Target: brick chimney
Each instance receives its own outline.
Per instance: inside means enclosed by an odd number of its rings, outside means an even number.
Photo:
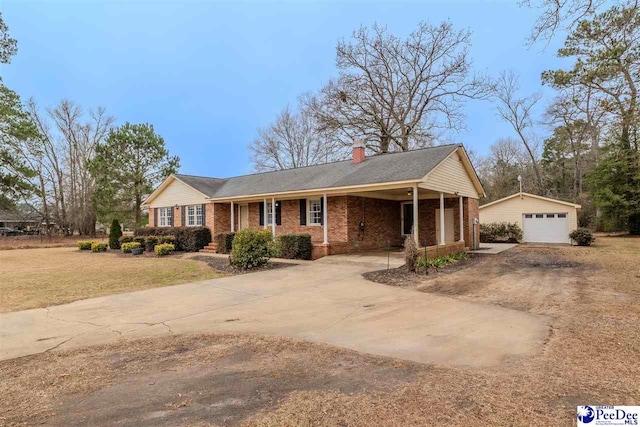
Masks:
[[[353,164],[357,164],[361,163],[365,161],[365,147],[364,140],[360,139],[354,139],[353,147],[352,152],[352,160]]]

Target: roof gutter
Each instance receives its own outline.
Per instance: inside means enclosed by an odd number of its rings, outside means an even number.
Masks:
[[[320,193],[332,194],[346,192],[354,190],[367,191],[371,191],[397,188],[422,182],[421,178],[420,179],[410,180],[360,185],[350,186],[321,188],[305,190],[276,192],[272,193],[261,193],[237,196],[215,198],[207,197],[207,199],[213,202],[228,202],[237,200],[248,199],[270,198],[284,195],[294,197],[299,196],[316,195]]]

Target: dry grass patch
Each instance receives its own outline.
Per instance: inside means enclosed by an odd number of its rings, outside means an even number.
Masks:
[[[92,241],[108,242],[108,236],[100,236],[93,238],[85,236],[47,236],[43,235],[39,236],[35,235],[19,235],[17,236],[0,236],[0,250],[24,249],[45,248],[72,247],[77,247],[78,241],[94,240]]]
[[[6,423],[78,425],[89,419],[96,425],[123,424],[142,426],[180,425],[307,426],[366,426],[483,425],[526,426],[531,425],[574,426],[577,404],[608,404],[631,405],[640,403],[640,365],[637,360],[640,353],[640,239],[622,238],[599,238],[595,247],[525,247],[482,261],[470,268],[434,278],[440,284],[437,292],[484,304],[498,304],[550,316],[553,330],[541,352],[531,357],[511,360],[496,367],[479,369],[421,365],[293,340],[233,335],[212,335],[150,339],[57,353],[49,353],[0,362],[0,382],[5,387],[0,411]],[[476,286],[455,290],[456,284],[474,279]]]
[[[72,248],[49,248],[39,249],[0,251],[0,264],[3,270],[0,282],[0,312],[8,312],[66,303],[81,299],[119,293],[146,289],[220,277],[223,273],[218,273],[203,263],[176,257],[166,258],[124,256],[119,253],[94,253],[82,251]]]

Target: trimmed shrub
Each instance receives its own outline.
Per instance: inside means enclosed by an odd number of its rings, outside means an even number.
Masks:
[[[233,240],[235,236],[235,231],[230,233],[220,233],[215,235],[216,251],[218,253],[226,254],[231,253],[232,250]]]
[[[141,246],[139,242],[126,242],[121,245],[121,249],[123,253],[131,253],[133,248],[140,248]]]
[[[157,237],[157,242],[160,244],[169,243],[174,245],[175,247],[176,238],[175,236],[169,235],[162,235]]]
[[[122,236],[122,230],[119,222],[117,219],[113,219],[110,229],[109,240],[109,247],[112,249],[120,249],[120,240],[119,240]]]
[[[270,255],[270,248],[272,240],[271,232],[267,230],[261,231],[250,229],[245,229],[236,233],[233,242],[231,256],[231,264],[236,268],[245,270],[261,266],[268,262]]]
[[[134,237],[132,236],[125,236],[123,235],[119,240],[121,245],[125,243],[129,243],[134,241]]]
[[[92,242],[91,249],[92,252],[106,252],[108,247],[109,246],[105,243],[97,242]]]
[[[155,246],[154,250],[156,255],[159,256],[163,256],[168,255],[174,251],[176,247],[172,244],[166,243],[164,244],[159,244]]]
[[[312,251],[312,247],[311,236],[308,234],[292,234],[279,236],[275,240],[279,242],[279,246],[280,257],[288,259],[304,259],[306,260],[311,259]]]
[[[141,236],[134,236],[132,240],[134,242],[138,242],[143,247],[145,247],[146,242],[146,238]]]
[[[196,252],[208,245],[211,241],[211,233],[208,227],[141,227],[134,231],[134,236],[155,236],[168,235],[175,236],[176,240],[174,246],[177,251]]]
[[[517,243],[521,241],[523,237],[523,233],[521,227],[516,223],[499,222],[495,223],[480,224],[480,242],[485,243]]]
[[[590,246],[594,239],[594,237],[590,230],[586,228],[578,228],[570,233],[569,236],[578,246]]]
[[[145,238],[144,239],[145,250],[148,252],[153,252],[156,245],[157,245],[158,241],[157,237],[153,236],[149,236]]]
[[[416,267],[416,263],[419,255],[419,251],[415,242],[414,237],[410,235],[405,238],[404,244],[404,248],[405,264],[409,271],[415,271]]]
[[[80,241],[79,243],[78,241],[78,246],[79,250],[91,250],[93,242],[91,241]]]
[[[272,240],[272,241],[270,245],[270,257],[273,258],[282,258],[282,242],[280,238],[282,236],[279,236]]]

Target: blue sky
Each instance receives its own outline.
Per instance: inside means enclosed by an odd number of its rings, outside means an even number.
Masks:
[[[366,2],[103,2],[3,1],[0,9],[13,37],[18,40],[19,52],[11,64],[2,66],[1,73],[6,85],[26,99],[32,96],[42,106],[52,106],[63,98],[69,98],[86,108],[102,106],[120,122],[150,122],[165,140],[171,153],[181,156],[181,173],[223,177],[252,172],[247,147],[255,136],[257,128],[267,125],[284,106],[295,103],[297,96],[306,91],[315,91],[329,78],[335,75],[335,43],[361,25],[384,24],[396,35],[405,36],[422,20],[436,24],[448,18],[458,28],[469,28],[472,32],[471,56],[475,70],[496,75],[505,68],[519,71],[524,94],[545,89],[540,86],[540,73],[546,69],[560,67],[562,63],[554,55],[563,38],[557,37],[547,46],[526,47],[525,40],[536,17],[536,11],[516,6],[518,1]],[[496,139],[513,135],[512,129],[498,120],[492,105],[485,101],[470,101],[466,107],[467,130],[453,135],[454,139],[483,154]]]

